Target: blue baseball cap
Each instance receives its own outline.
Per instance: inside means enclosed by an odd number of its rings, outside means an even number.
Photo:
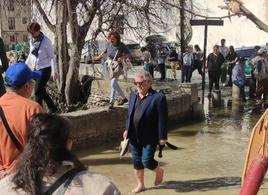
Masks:
[[[39,71],[33,71],[24,63],[18,63],[10,65],[6,71],[4,80],[4,84],[7,86],[13,87],[17,87],[21,86],[30,80],[33,79],[39,78],[41,76],[41,72]]]

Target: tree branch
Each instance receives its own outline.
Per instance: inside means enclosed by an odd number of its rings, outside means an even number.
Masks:
[[[39,12],[43,18],[43,19],[45,22],[48,28],[54,33],[56,33],[56,26],[52,24],[47,16],[47,15],[41,5],[39,1],[40,0],[33,0],[33,2],[36,6]]]

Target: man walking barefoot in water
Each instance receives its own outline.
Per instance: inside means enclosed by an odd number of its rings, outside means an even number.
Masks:
[[[133,193],[138,193],[145,190],[144,179],[144,168],[147,168],[155,172],[156,176],[155,181],[156,186],[161,184],[163,180],[164,171],[160,167],[158,163],[154,158],[154,154],[156,150],[158,144],[163,145],[166,143],[167,137],[167,122],[168,114],[167,103],[165,95],[156,91],[152,89],[152,77],[149,72],[144,70],[136,73],[135,76],[135,81],[134,83],[137,87],[137,93],[133,93],[130,95],[129,102],[128,117],[126,123],[126,129],[123,135],[124,138],[129,138],[135,175],[138,183],[137,187],[132,190]]]

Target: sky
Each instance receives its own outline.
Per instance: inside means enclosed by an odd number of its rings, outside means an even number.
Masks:
[[[228,18],[224,20],[224,26],[208,26],[208,50],[212,49],[214,44],[220,44],[220,39],[225,37],[227,46],[233,45],[235,48],[240,47],[246,46],[265,45],[268,41],[268,33],[261,30],[252,22],[244,16],[238,17],[236,16],[231,18],[231,22]],[[268,24],[268,0],[241,0],[244,2],[244,6],[252,12],[263,21]],[[223,0],[195,0],[202,6],[208,9],[208,13],[203,14],[209,16],[224,16],[228,14],[227,10],[223,10],[218,7],[220,5],[224,5]],[[203,49],[204,35],[204,26],[193,26],[193,36],[190,44],[199,44]]]

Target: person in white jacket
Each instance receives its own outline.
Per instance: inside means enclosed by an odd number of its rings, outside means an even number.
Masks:
[[[32,37],[30,41],[30,51],[27,59],[25,63],[33,69],[43,72],[40,78],[36,80],[35,89],[35,99],[42,107],[43,99],[48,107],[51,113],[59,111],[58,110],[54,103],[46,91],[46,86],[52,74],[53,80],[56,80],[58,76],[57,72],[56,61],[53,47],[51,42],[48,37],[44,35],[41,31],[41,26],[36,22],[30,23],[27,29],[29,33],[30,33]]]

